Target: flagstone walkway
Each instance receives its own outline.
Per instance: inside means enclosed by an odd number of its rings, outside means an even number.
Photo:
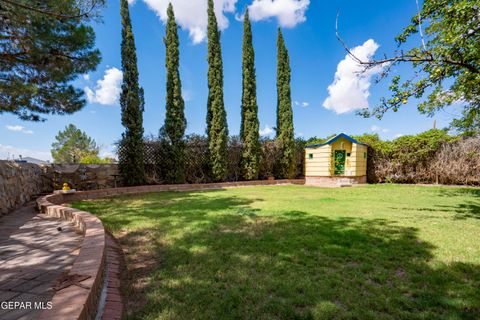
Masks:
[[[47,302],[51,301],[54,291],[52,287],[57,279],[64,273],[69,270],[74,261],[84,236],[76,233],[73,225],[67,221],[48,217],[42,214],[37,214],[32,203],[0,219],[0,320],[35,319],[43,309],[48,307]],[[21,302],[15,306],[15,302]]]

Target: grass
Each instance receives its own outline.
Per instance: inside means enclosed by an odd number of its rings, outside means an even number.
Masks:
[[[89,211],[99,216],[107,228],[117,236],[126,252],[128,269],[125,291],[128,297],[128,319],[480,319],[480,189],[467,188],[388,185],[372,185],[358,188],[327,189],[299,186],[253,187],[201,192],[149,194],[75,203],[75,207]]]

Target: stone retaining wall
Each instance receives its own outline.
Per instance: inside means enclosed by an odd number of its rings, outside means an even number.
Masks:
[[[67,183],[73,188],[80,190],[86,190],[110,188],[116,187],[119,179],[118,172],[118,165],[114,164],[89,165],[85,164],[65,165],[58,164],[44,165],[0,160],[0,215],[5,214],[22,205],[36,196],[41,194],[50,193],[55,189],[61,189],[64,182]]]
[[[117,164],[51,164],[51,176],[55,189],[61,189],[63,183],[68,183],[73,188],[80,190],[91,190],[109,188],[120,186],[120,180]]]
[[[44,193],[52,192],[51,184],[47,172],[48,168],[28,163],[18,163],[11,161],[6,161],[0,160],[0,215],[5,214],[27,202],[35,196]]]

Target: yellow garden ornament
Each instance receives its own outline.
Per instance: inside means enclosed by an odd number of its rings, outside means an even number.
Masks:
[[[76,189],[71,189],[69,183],[63,183],[62,186],[61,190],[55,190],[54,193],[57,194],[72,194],[76,192]]]

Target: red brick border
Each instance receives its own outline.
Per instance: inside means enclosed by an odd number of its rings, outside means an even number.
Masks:
[[[166,185],[152,185],[129,187],[102,189],[96,190],[82,191],[70,194],[64,194],[54,195],[60,197],[57,203],[67,203],[84,200],[102,198],[112,196],[134,194],[151,193],[167,191],[186,191],[209,190],[248,186],[257,186],[280,185],[294,184],[299,185],[305,185],[305,179],[292,179],[290,180],[273,180],[251,181],[227,182],[221,183],[199,184],[188,184]]]
[[[107,280],[106,299],[101,319],[104,320],[120,320],[123,313],[123,300],[120,285],[120,278],[121,272],[124,267],[124,261],[123,252],[120,246],[116,240],[111,234],[107,232]]]
[[[77,274],[90,276],[90,278],[80,283],[90,289],[87,289],[73,285],[57,292],[52,299],[52,309],[43,311],[40,315],[39,319],[45,320],[82,319],[94,319],[97,312],[98,300],[102,289],[105,257],[105,231],[102,222],[96,217],[90,213],[67,207],[60,205],[64,200],[62,195],[50,195],[38,199],[37,203],[41,212],[53,217],[60,218],[74,222],[77,228],[84,233],[84,238],[78,255],[69,273],[70,274]]]
[[[106,245],[114,243],[107,239],[102,222],[92,214],[65,206],[63,204],[81,200],[102,198],[112,196],[169,191],[192,191],[218,189],[248,186],[260,186],[293,184],[302,185],[306,182],[302,178],[293,180],[276,180],[233,182],[204,184],[156,185],[95,190],[78,192],[70,194],[58,194],[50,195],[37,199],[37,203],[41,212],[51,216],[68,220],[74,222],[77,228],[84,233],[84,239],[79,254],[72,267],[70,274],[88,275],[91,277],[81,283],[88,286],[89,290],[74,285],[57,292],[52,299],[53,309],[43,311],[39,318],[43,320],[79,320],[95,318],[102,288],[105,269],[106,254],[112,262],[112,269],[107,278],[107,299],[102,319],[120,319],[123,309],[119,287],[119,280],[120,264],[114,261],[119,261],[119,252],[115,252],[114,246],[109,247]]]

